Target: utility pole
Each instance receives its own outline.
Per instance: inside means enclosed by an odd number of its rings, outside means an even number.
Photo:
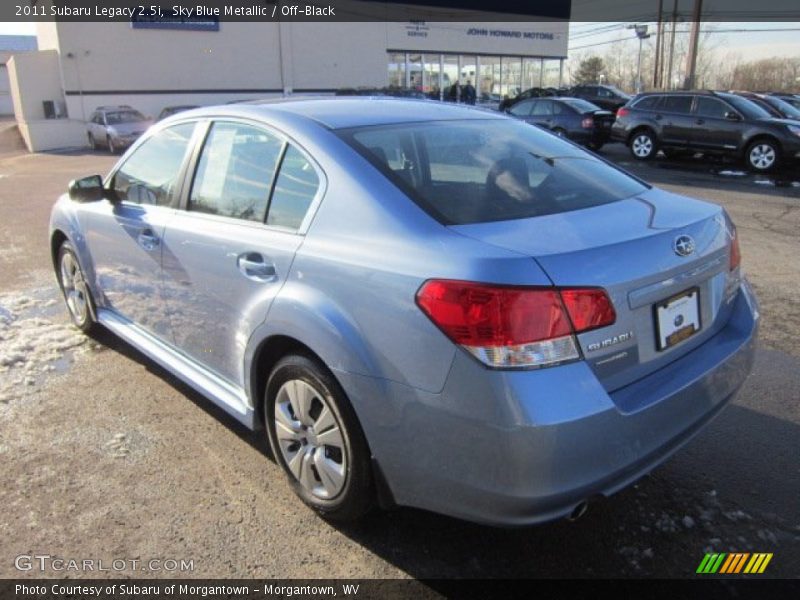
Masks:
[[[689,50],[687,56],[686,73],[686,77],[684,81],[683,89],[693,89],[695,86],[695,80],[697,56],[701,15],[702,9],[702,0],[695,0],[692,21]]]
[[[657,27],[654,65],[653,78],[653,87],[657,89],[660,87],[660,67],[663,60],[661,55],[662,49],[663,25],[662,21],[663,17],[663,0],[659,0],[658,5]]]
[[[642,53],[642,46],[643,40],[651,37],[647,32],[649,27],[645,24],[627,25],[627,29],[634,29],[636,36],[639,41],[639,49],[637,65],[637,72],[635,85],[637,94],[642,93],[641,63]]]
[[[672,82],[674,55],[675,40],[678,15],[678,0],[674,0],[674,3],[672,15],[672,22],[670,38],[670,44],[669,59],[667,73],[667,78],[665,88],[670,89]]]

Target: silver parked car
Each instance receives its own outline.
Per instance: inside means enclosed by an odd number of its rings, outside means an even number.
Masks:
[[[92,114],[87,124],[87,136],[89,145],[93,150],[102,145],[107,147],[110,153],[114,154],[130,146],[152,125],[153,121],[128,105],[118,106],[100,106]]]
[[[199,391],[251,429],[265,429],[276,460],[301,499],[329,519],[359,518],[374,503],[414,506],[485,523],[523,525],[583,513],[588,500],[618,491],[661,463],[719,413],[743,383],[752,366],[758,319],[757,303],[742,272],[735,228],[721,207],[656,189],[567,141],[504,115],[446,104],[394,99],[332,98],[239,104],[184,112],[155,125],[106,175],[75,180],[53,208],[50,227],[53,262],[73,322],[87,332],[102,324]]]

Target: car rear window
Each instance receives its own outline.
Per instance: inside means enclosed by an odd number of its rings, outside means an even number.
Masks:
[[[510,119],[449,121],[366,127],[340,131],[340,136],[367,159],[421,207],[444,224],[456,225],[526,218],[583,209],[632,197],[646,190],[646,185],[576,146],[528,124]]]
[[[582,113],[586,112],[590,112],[602,110],[601,108],[594,104],[585,100],[574,98],[576,99],[569,98],[571,99],[562,99],[561,101]]]

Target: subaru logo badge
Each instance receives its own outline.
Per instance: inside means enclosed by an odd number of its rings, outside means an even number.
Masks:
[[[675,239],[673,247],[676,254],[680,256],[688,256],[694,252],[695,248],[695,243],[692,237],[688,235],[681,235]]]

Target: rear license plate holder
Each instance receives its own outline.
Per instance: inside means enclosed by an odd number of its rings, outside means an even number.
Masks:
[[[678,344],[692,336],[701,330],[700,299],[699,287],[693,287],[654,305],[657,350],[662,351]]]

